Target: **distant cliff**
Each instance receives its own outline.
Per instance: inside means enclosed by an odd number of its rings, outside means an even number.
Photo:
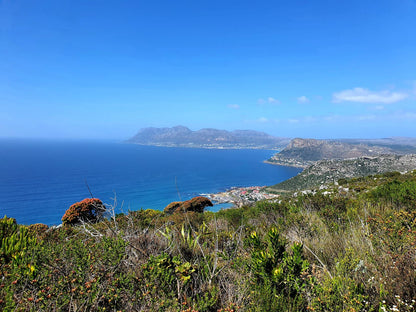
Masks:
[[[336,140],[327,140],[305,139],[295,138],[283,150],[267,160],[268,163],[291,166],[300,167],[304,168],[320,160],[327,159],[346,159],[364,156],[375,156],[385,154],[397,154],[398,152],[389,147],[385,146],[372,145],[372,146],[361,143],[349,143]]]
[[[416,169],[416,154],[410,154],[406,155],[383,155],[370,157],[368,156],[342,160],[338,159],[322,160],[316,162],[308,167],[296,176],[273,186],[269,187],[269,190],[278,191],[304,190],[319,187],[319,186],[336,182],[340,179],[347,178],[361,177],[395,171],[404,172],[411,171]]]
[[[209,148],[239,148],[262,149],[275,149],[279,150],[283,148],[289,143],[290,139],[286,138],[272,136],[262,132],[247,130],[240,130],[230,131],[207,128],[196,131],[193,131],[186,127],[182,126],[178,126],[170,128],[142,128],[137,134],[127,141],[129,143],[157,146],[180,147]]]

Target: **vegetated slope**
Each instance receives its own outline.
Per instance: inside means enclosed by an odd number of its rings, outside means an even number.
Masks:
[[[371,146],[359,143],[359,144],[346,143],[336,140],[326,140],[306,139],[296,138],[291,141],[288,146],[279,153],[276,154],[266,162],[279,165],[284,165],[300,167],[306,167],[317,161],[324,159],[345,159],[366,156],[372,156],[384,154],[393,154],[398,153],[389,147],[375,146]]]
[[[193,131],[186,127],[182,126],[178,126],[170,128],[142,128],[137,134],[126,142],[144,145],[164,146],[175,147],[191,147],[214,148],[251,148],[274,149],[281,149],[289,143],[290,139],[281,137],[275,137],[262,132],[250,130],[240,130],[230,131],[207,128],[196,131]]]
[[[334,186],[328,190],[284,195],[277,201],[261,201],[252,206],[204,213],[189,212],[168,214],[161,211],[149,210],[129,211],[98,223],[75,226],[49,227],[39,224],[26,227],[9,218],[0,219],[0,310],[5,311],[196,311],[204,312],[217,311],[336,311],[415,311],[416,286],[416,171],[405,174],[392,173],[343,181],[343,189]]]
[[[308,167],[296,176],[292,178],[270,187],[271,190],[297,190],[314,188],[324,184],[333,183],[342,178],[348,178],[359,177],[377,174],[394,171],[405,172],[416,169],[416,154],[409,154],[407,155],[384,155],[372,157],[367,156],[351,159],[342,160],[338,159],[320,160]]]

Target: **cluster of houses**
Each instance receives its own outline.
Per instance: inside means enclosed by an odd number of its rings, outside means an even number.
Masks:
[[[267,200],[278,199],[279,195],[267,193],[265,186],[252,186],[250,187],[234,187],[227,191],[213,194],[203,194],[207,197],[213,201],[218,204],[226,203],[230,203],[237,207],[240,207],[244,205],[251,204],[257,201],[263,200]]]

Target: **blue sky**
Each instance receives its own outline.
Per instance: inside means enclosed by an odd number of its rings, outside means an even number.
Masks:
[[[162,127],[184,125],[194,130],[208,127],[231,130],[238,129],[255,129],[278,136],[326,138],[375,138],[397,136],[416,136],[416,0],[344,1],[323,0],[263,1],[194,0],[190,1],[94,1],[76,0],[42,1],[0,0],[0,137],[125,139],[135,134],[140,128],[149,126]]]

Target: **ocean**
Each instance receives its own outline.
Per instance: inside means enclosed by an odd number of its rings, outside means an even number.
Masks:
[[[15,218],[19,224],[44,223],[48,225],[56,225],[61,223],[61,218],[70,205],[92,195],[100,199],[108,206],[114,206],[117,213],[131,210],[150,209],[161,210],[172,201],[186,200],[203,193],[213,193],[223,191],[233,187],[271,185],[287,179],[299,173],[301,169],[281,166],[276,166],[264,163],[276,151],[260,150],[231,150],[176,148],[145,146],[101,141],[67,141],[2,139],[0,143],[0,217],[6,216]],[[214,206],[214,211],[224,206]]]

